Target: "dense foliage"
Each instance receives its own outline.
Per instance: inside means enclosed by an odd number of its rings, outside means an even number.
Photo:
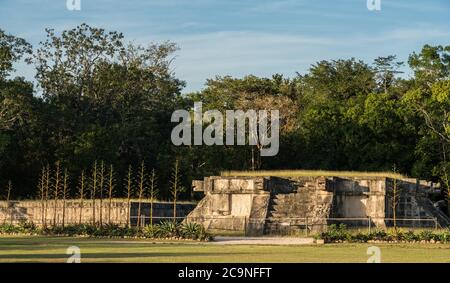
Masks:
[[[14,186],[12,194],[15,198],[35,197],[37,180],[42,167],[60,162],[69,172],[69,194],[75,195],[75,185],[83,169],[88,172],[97,159],[114,165],[118,185],[116,189],[118,196],[126,196],[125,180],[129,164],[135,170],[143,159],[148,168],[157,170],[161,198],[170,198],[170,175],[175,159],[180,159],[181,184],[189,189],[191,180],[224,170],[257,169],[327,169],[336,170],[391,171],[394,165],[402,174],[442,182],[444,188],[448,187],[450,144],[450,46],[425,46],[417,53],[412,53],[407,62],[412,74],[410,78],[400,75],[403,63],[397,61],[395,56],[379,57],[371,64],[353,58],[316,62],[308,72],[289,79],[277,74],[268,79],[249,75],[242,78],[218,77],[207,80],[205,88],[199,92],[181,95],[184,84],[172,71],[171,64],[176,47],[173,43],[151,44],[145,47],[125,42],[122,34],[92,27],[84,24],[58,34],[48,28],[47,37],[32,53],[29,43],[0,30],[0,185],[3,195],[9,179]],[[191,109],[194,101],[202,101],[204,109],[280,109],[281,119],[280,153],[274,157],[259,157],[258,146],[204,146],[176,147],[171,144],[170,134],[174,124],[169,121],[174,109]],[[26,57],[36,70],[37,87],[20,77],[11,78],[13,63]],[[192,192],[188,189],[182,193],[181,198],[188,198]]]

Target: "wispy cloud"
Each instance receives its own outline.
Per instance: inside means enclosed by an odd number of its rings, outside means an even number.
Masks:
[[[304,72],[317,60],[356,57],[369,62],[381,55],[397,54],[404,61],[411,52],[419,49],[424,44],[450,44],[449,0],[382,0],[382,10],[378,12],[367,11],[366,0],[315,0],[150,0],[98,0],[94,1],[82,0],[82,10],[77,12],[66,11],[65,0],[18,0],[12,1],[0,0],[0,27],[12,33],[25,38],[35,45],[45,38],[44,28],[51,27],[60,30],[71,28],[83,22],[111,30],[123,32],[127,39],[142,43],[171,40],[179,44],[181,48],[174,64],[177,75],[189,83],[185,91],[199,90],[207,78],[217,75],[227,75],[239,76],[249,74],[268,76],[274,73],[293,75],[296,71]],[[17,68],[20,73],[32,78],[32,67],[20,64]]]

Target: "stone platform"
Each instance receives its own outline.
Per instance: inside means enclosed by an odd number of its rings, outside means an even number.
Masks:
[[[200,181],[193,181],[194,190],[204,192],[205,196],[187,217],[187,221],[201,222],[205,227],[211,230],[232,231],[245,231],[246,235],[276,234],[281,232],[310,231],[324,230],[329,224],[342,222],[350,226],[373,226],[384,227],[391,224],[393,179],[385,177],[341,177],[337,176],[307,177],[276,177],[272,176],[256,177],[232,177],[212,176]],[[398,219],[428,219],[437,221],[410,221],[396,222],[408,226],[433,226],[437,224],[443,227],[449,225],[450,221],[447,216],[435,208],[427,197],[431,184],[414,179],[396,179],[397,188],[400,193],[396,213]]]

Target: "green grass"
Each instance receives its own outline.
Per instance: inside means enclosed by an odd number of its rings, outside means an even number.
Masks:
[[[201,262],[205,263],[218,262],[329,262],[355,262],[365,263],[369,257],[366,253],[367,249],[372,244],[334,244],[303,246],[238,245],[218,245],[210,243],[192,242],[168,242],[141,240],[72,238],[66,237],[40,237],[17,236],[13,237],[0,237],[0,262],[67,262],[66,248],[74,245],[81,248],[81,262]],[[450,263],[450,244],[376,244],[381,250],[381,262],[443,262]]]
[[[353,177],[385,177],[402,179],[407,177],[397,173],[389,172],[370,172],[348,171],[336,171],[314,170],[261,170],[259,171],[225,171],[221,172],[221,176],[248,177],[264,176],[287,177],[309,177],[330,176]]]

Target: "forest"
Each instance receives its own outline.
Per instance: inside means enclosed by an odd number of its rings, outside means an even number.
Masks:
[[[161,199],[169,199],[173,172],[179,176],[182,189],[181,199],[192,199],[191,180],[229,170],[313,169],[359,171],[395,171],[408,176],[439,182],[449,196],[450,152],[450,46],[424,45],[421,50],[412,50],[407,62],[400,62],[395,55],[382,55],[370,63],[355,58],[318,61],[308,71],[289,78],[276,73],[269,77],[259,77],[249,74],[244,77],[218,76],[206,80],[203,90],[192,93],[182,93],[186,83],[173,72],[178,45],[172,42],[153,43],[143,46],[127,41],[122,33],[82,24],[59,33],[50,28],[43,31],[43,41],[37,46],[31,46],[26,40],[0,29],[0,198],[29,199],[39,198],[38,186],[43,174],[55,175],[56,170],[63,173],[69,196],[76,196],[81,174],[90,184],[93,167],[102,164],[107,172],[114,171],[115,189],[117,197],[127,196],[127,181],[149,183],[154,172]],[[216,109],[224,112],[229,109],[278,109],[280,113],[280,132],[279,151],[276,156],[261,157],[259,146],[174,146],[170,137],[175,124],[171,122],[171,114],[178,109],[190,110],[197,101],[203,102],[203,110]],[[35,79],[31,82],[16,72],[15,65],[26,61],[27,67],[35,69]]]

